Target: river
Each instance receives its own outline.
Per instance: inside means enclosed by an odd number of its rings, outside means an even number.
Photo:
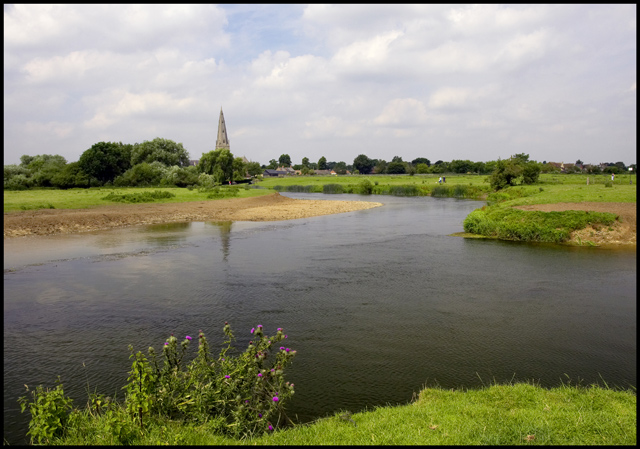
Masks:
[[[282,193],[293,198],[380,201],[384,206],[367,210],[281,222],[185,223],[134,227],[72,235],[30,237],[4,240],[4,439],[11,444],[24,443],[28,414],[20,414],[17,398],[25,393],[24,384],[52,386],[58,374],[78,406],[86,400],[86,387],[121,398],[130,364],[128,345],[144,351],[149,345],[159,348],[172,331],[179,339],[203,330],[211,343],[222,342],[224,321],[230,322],[241,348],[249,342],[251,328],[261,323],[268,335],[282,326],[288,335],[287,346],[299,351],[286,377],[296,385],[296,393],[286,410],[301,423],[341,410],[357,411],[381,405],[406,403],[425,385],[469,389],[493,382],[532,381],[550,387],[568,381],[625,387],[636,386],[636,251],[466,239],[449,235],[462,230],[464,216],[484,203],[468,200],[430,198]]]

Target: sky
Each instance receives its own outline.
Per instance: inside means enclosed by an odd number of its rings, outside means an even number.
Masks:
[[[341,5],[264,4],[218,5],[49,5],[4,5],[4,164],[20,164],[20,155],[59,154],[72,163],[96,142],[141,143],[159,137],[182,143],[193,160],[215,148],[219,115],[223,109],[232,154],[264,165],[286,153],[296,165],[306,156],[313,163],[323,156],[329,161],[352,163],[359,154],[388,161],[399,155],[407,162],[422,156],[433,162],[459,159],[484,162],[524,152],[537,162],[636,163],[636,4],[538,5]]]

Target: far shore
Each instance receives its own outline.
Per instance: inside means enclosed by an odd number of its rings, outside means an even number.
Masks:
[[[34,235],[49,235],[88,232],[128,226],[163,223],[201,221],[277,221],[304,218],[357,211],[382,206],[382,203],[365,201],[313,200],[294,199],[282,196],[278,192],[266,196],[177,203],[151,203],[101,206],[89,209],[44,209],[4,213],[4,238]]]

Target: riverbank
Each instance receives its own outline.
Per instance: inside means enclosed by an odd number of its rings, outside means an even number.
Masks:
[[[601,212],[612,213],[618,216],[618,220],[610,226],[594,226],[590,225],[584,228],[572,232],[570,235],[569,243],[579,245],[587,241],[597,246],[610,245],[636,245],[637,231],[637,207],[635,203],[591,202],[586,202],[582,203],[565,203],[541,204],[518,206],[513,208],[527,211],[560,212],[572,210],[578,211]]]
[[[351,201],[307,200],[291,199],[276,192],[265,196],[176,203],[154,203],[110,205],[86,209],[43,209],[4,213],[4,238],[32,235],[52,235],[104,230],[119,227],[160,223],[202,221],[277,221],[303,218],[356,211],[381,206],[379,202]]]
[[[353,414],[343,411],[311,423],[275,431],[259,437],[243,440],[227,438],[211,433],[207,424],[187,425],[165,420],[149,423],[144,435],[136,432],[136,437],[127,443],[134,445],[342,445],[526,445],[636,445],[636,395],[632,390],[622,391],[595,386],[581,387],[569,385],[548,389],[524,383],[508,385],[494,385],[476,390],[447,390],[436,388],[428,388],[421,391],[416,401],[407,405],[380,407],[373,410]],[[91,417],[85,413],[83,418],[76,421],[77,428],[69,429],[66,436],[51,443],[67,445],[89,445],[120,444],[106,416]]]

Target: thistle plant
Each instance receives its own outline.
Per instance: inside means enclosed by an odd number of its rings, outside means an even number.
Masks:
[[[184,421],[211,422],[222,433],[232,436],[247,437],[256,433],[273,430],[285,417],[283,405],[294,393],[294,385],[284,380],[284,370],[297,353],[284,345],[287,336],[280,327],[273,336],[266,336],[261,324],[251,330],[252,339],[244,352],[236,356],[232,354],[234,337],[230,326],[226,322],[223,331],[227,338],[217,359],[210,354],[207,339],[201,330],[198,334],[198,350],[194,359],[188,364],[183,364],[183,358],[193,338],[187,335],[179,346],[177,338],[171,335],[164,344],[162,352],[163,363],[159,364],[154,348],[150,346],[148,359],[140,352],[130,355],[134,360],[126,388],[126,405],[130,414],[142,427],[144,415],[151,414]]]

